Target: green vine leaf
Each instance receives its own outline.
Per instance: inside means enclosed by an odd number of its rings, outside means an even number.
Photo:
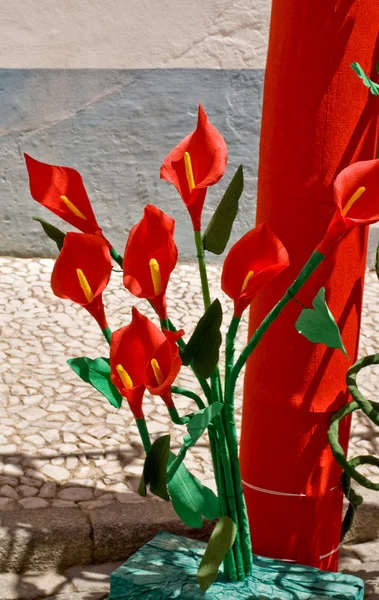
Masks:
[[[353,62],[351,66],[355,72],[362,80],[365,86],[369,88],[370,92],[374,95],[379,95],[379,84],[374,82],[367,76],[358,62]],[[379,73],[378,67],[379,63],[377,63],[376,67]]]
[[[323,286],[317,294],[313,301],[313,309],[305,308],[301,313],[295,325],[298,332],[312,342],[324,344],[329,347],[339,349],[347,356],[346,350],[343,344],[338,326],[325,300],[325,289]]]
[[[62,248],[65,236],[65,233],[60,230],[43,219],[38,217],[33,217],[33,221],[34,220],[40,223],[43,229],[47,236],[55,242],[59,251]]]
[[[80,378],[87,383],[89,383],[102,394],[105,396],[112,406],[119,409],[122,403],[122,397],[121,395],[111,381],[110,372],[109,359],[101,357],[96,359],[91,359],[87,357],[81,357],[77,358],[68,359],[67,363]]]
[[[376,251],[376,257],[375,268],[378,279],[379,279],[379,244]]]
[[[236,172],[207,227],[203,239],[204,250],[205,249],[217,255],[222,254],[230,237],[234,221],[238,212],[239,200],[243,190],[244,184],[243,167],[241,165]]]
[[[191,364],[197,374],[204,378],[208,378],[215,368],[219,361],[219,350],[222,340],[220,329],[222,321],[222,310],[220,302],[217,298],[210,306],[199,321],[191,337],[181,355],[183,365],[187,365]]]
[[[197,577],[201,589],[204,593],[217,578],[218,570],[226,554],[230,550],[234,543],[236,535],[236,526],[233,520],[227,516],[223,516],[218,521],[212,533],[198,570]]]
[[[167,501],[170,500],[167,489],[167,470],[170,451],[170,435],[160,436],[152,445],[151,448],[146,457],[143,469],[143,473],[139,484],[138,493],[142,496],[146,496],[146,488],[149,484],[151,493]]]

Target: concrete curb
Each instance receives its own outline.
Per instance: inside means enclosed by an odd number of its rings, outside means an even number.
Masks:
[[[170,504],[151,497],[128,504],[114,504],[86,511],[79,508],[54,508],[0,512],[0,572],[15,572],[55,570],[62,571],[72,566],[111,561],[124,560],[160,531],[165,531],[207,540],[214,524],[207,522],[202,529],[190,529],[181,523]]]
[[[60,572],[75,566],[124,560],[159,532],[164,531],[199,539],[208,539],[214,524],[207,521],[201,529],[190,529],[181,522],[173,510],[172,505],[152,497],[137,499],[127,504],[116,503],[99,508],[84,510],[77,508],[50,508],[0,512],[0,573],[54,570]],[[349,546],[373,541],[379,538],[379,497],[376,493],[364,490],[365,503],[358,509],[354,526],[345,539],[343,544]]]

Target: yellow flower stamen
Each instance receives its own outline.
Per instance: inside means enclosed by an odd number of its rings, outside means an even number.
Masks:
[[[86,216],[64,195],[61,195],[60,198],[65,204],[74,214],[76,216],[85,220],[87,220]]]
[[[76,269],[76,271],[79,281],[81,287],[88,302],[92,302],[94,295],[88,282],[82,270],[80,269]]]
[[[116,367],[116,369],[120,378],[125,389],[129,389],[133,388],[133,383],[131,378],[127,372],[120,363]]]
[[[254,271],[252,270],[250,271],[249,271],[245,278],[241,288],[241,294],[245,291],[249,282],[253,276],[254,275]]]
[[[158,385],[161,385],[163,382],[164,378],[160,367],[158,361],[154,358],[152,359],[151,360],[151,365]]]
[[[190,192],[195,188],[195,183],[192,166],[190,154],[186,151],[184,154],[184,159],[186,175]]]
[[[342,211],[343,216],[347,216],[346,215],[355,202],[359,199],[366,190],[366,188],[362,186],[361,188],[360,186],[349,200],[345,206]]]
[[[154,293],[157,295],[161,293],[162,289],[162,284],[159,265],[156,259],[152,258],[149,262],[150,271],[154,289]]]

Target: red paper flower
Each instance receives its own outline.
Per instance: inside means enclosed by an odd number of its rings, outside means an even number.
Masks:
[[[163,332],[137,310],[132,308],[132,320],[130,324],[114,332],[112,336],[110,356],[111,380],[118,390],[127,400],[135,418],[139,419],[143,417],[142,402],[146,387],[152,394],[161,396],[169,409],[173,407],[170,389],[182,365],[176,340],[184,334],[182,330],[174,333],[169,331]]]
[[[102,330],[107,327],[102,298],[102,293],[109,281],[112,268],[111,258],[108,246],[104,239],[96,235],[70,232],[66,234],[63,246],[55,264],[51,277],[51,286],[54,294],[61,298],[67,298],[85,307],[96,320]]]
[[[257,293],[268,284],[289,265],[289,258],[286,249],[277,237],[266,224],[261,224],[248,232],[231,248],[224,261],[221,284],[223,290],[234,302],[234,316],[240,317]]]
[[[341,171],[334,182],[334,201],[336,205],[336,211],[329,226],[324,238],[316,249],[323,254],[332,246],[349,230],[358,225],[368,225],[379,221],[379,160],[370,160],[355,163]]]
[[[208,187],[218,182],[225,172],[227,161],[227,149],[225,141],[216,128],[208,120],[208,118],[200,103],[198,111],[198,121],[196,129],[182,140],[167,156],[161,167],[160,176],[175,185],[187,208],[193,223],[194,231],[201,231],[201,216],[206,193]]]
[[[71,168],[51,165],[35,160],[30,155],[24,154],[29,177],[31,195],[35,200],[78,229],[85,233],[101,234],[101,229],[98,224],[95,217],[83,183],[81,175],[75,170]]]
[[[173,237],[175,224],[174,220],[153,205],[146,205],[144,215],[140,222],[134,226],[130,232],[126,246],[123,260],[124,282],[125,287],[136,297],[149,299],[161,319],[166,319],[166,290],[171,272],[175,267],[178,255],[178,251]]]

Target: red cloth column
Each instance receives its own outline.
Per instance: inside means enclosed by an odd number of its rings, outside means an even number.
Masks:
[[[327,431],[330,415],[348,400],[345,383],[346,371],[357,355],[366,254],[367,230],[361,228],[352,231],[312,277],[298,299],[309,306],[320,287],[325,284],[327,301],[340,327],[349,359],[339,352],[311,343],[297,333],[294,324],[302,308],[294,302],[288,305],[261,342],[248,363],[245,380],[241,443],[241,467],[255,553],[332,570],[336,570],[342,513],[342,492],[339,483],[341,473],[328,448]],[[355,161],[375,158],[377,143],[377,120],[379,104],[353,72],[349,64],[356,60],[375,80],[374,63],[379,60],[378,28],[379,16],[379,0],[273,0],[269,50],[265,82],[259,172],[257,223],[266,222],[284,243],[290,254],[291,267],[253,301],[250,317],[250,335],[285,291],[322,237],[333,214],[332,182],[340,170]],[[347,446],[350,424],[346,419],[341,434],[343,446]]]

